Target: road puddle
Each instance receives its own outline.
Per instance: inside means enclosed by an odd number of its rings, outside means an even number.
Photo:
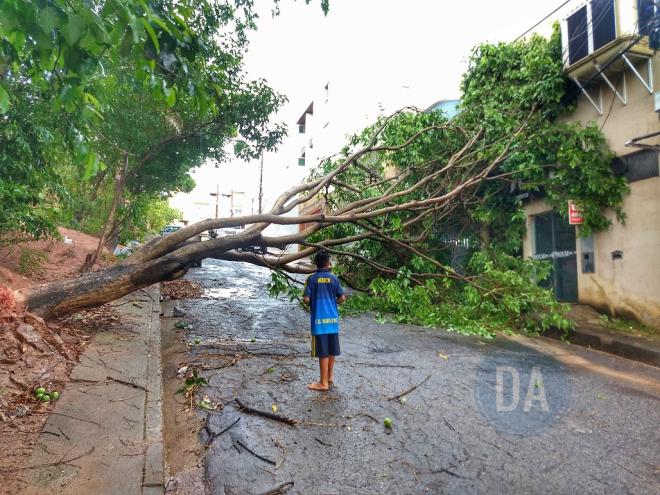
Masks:
[[[233,287],[231,288],[208,288],[204,289],[203,297],[209,299],[218,299],[241,298],[249,298],[254,297],[254,291],[244,288]]]

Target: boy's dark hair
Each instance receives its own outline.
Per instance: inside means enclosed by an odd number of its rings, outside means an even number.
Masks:
[[[330,256],[327,251],[326,251],[320,250],[322,251],[317,252],[314,259],[314,262],[318,269],[319,268],[323,268],[329,266],[330,262]]]

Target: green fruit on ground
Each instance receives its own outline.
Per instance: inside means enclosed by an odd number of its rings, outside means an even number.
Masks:
[[[196,344],[200,344],[201,340],[199,338],[195,338],[197,339],[194,339],[194,343]]]
[[[44,394],[43,396],[42,394],[41,400],[44,402],[49,402],[51,399],[50,395],[46,394]]]
[[[44,393],[37,393],[36,396],[37,399],[41,400],[42,396],[43,398]]]
[[[46,392],[45,388],[41,387],[40,387],[35,390],[35,395],[37,395],[42,394],[42,395],[46,393]]]
[[[383,422],[384,426],[388,428],[392,428],[393,424],[393,420],[391,418],[387,417],[386,417]]]
[[[51,397],[53,400],[57,400],[60,396],[60,393],[57,391],[53,391],[51,395]]]

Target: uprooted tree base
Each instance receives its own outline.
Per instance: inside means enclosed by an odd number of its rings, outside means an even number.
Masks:
[[[111,308],[104,306],[46,323],[38,316],[16,308],[8,290],[0,284],[0,391],[0,436],[3,440],[3,452],[0,456],[0,470],[4,479],[0,493],[17,493],[20,489],[19,482],[22,471],[35,446],[53,405],[39,401],[34,395],[34,389],[42,386],[51,391],[63,390],[80,355],[90,340],[94,329],[110,329],[120,320]],[[66,436],[66,433],[55,431],[48,433]]]

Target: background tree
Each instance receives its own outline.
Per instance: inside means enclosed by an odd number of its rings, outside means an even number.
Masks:
[[[247,44],[246,32],[256,27],[253,1],[192,0],[147,2],[130,0],[60,0],[25,2],[20,0],[7,0],[0,3],[0,119],[7,125],[0,134],[3,168],[0,177],[4,221],[0,224],[0,233],[22,231],[37,235],[54,232],[56,211],[45,206],[43,198],[55,192],[64,200],[64,191],[58,190],[56,177],[63,168],[77,169],[84,181],[103,175],[91,187],[92,196],[107,187],[116,200],[108,206],[109,218],[121,218],[114,213],[124,201],[130,202],[136,194],[157,197],[163,193],[191,186],[186,172],[203,158],[220,156],[226,143],[235,139],[239,156],[251,156],[274,146],[284,130],[279,126],[266,126],[269,114],[284,100],[261,81],[246,81],[242,71],[242,56]],[[38,116],[25,117],[29,108],[40,111]],[[85,212],[73,212],[73,217],[83,217]],[[327,13],[327,0],[320,3]],[[112,230],[112,220],[104,234]],[[140,134],[132,133],[138,125]]]

